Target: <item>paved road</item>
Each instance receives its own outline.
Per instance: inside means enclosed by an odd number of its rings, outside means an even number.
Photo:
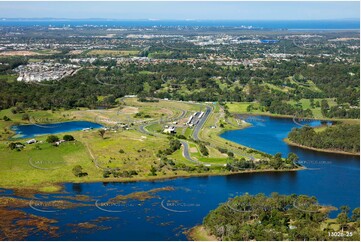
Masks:
[[[160,134],[149,132],[146,128],[146,126],[149,126],[153,124],[159,123],[160,120],[156,120],[156,121],[149,122],[144,124],[141,124],[139,127],[140,132],[144,133],[145,134],[151,135],[160,136]],[[187,112],[185,110],[181,110],[182,112],[179,116],[171,119],[165,120],[163,121],[168,122],[172,122],[177,121],[185,117],[185,116]]]
[[[200,162],[196,160],[192,159],[189,153],[189,146],[187,142],[183,140],[180,140],[181,144],[182,142],[183,148],[183,154],[184,158],[185,158],[189,161],[199,164]]]
[[[198,138],[199,133],[202,128],[208,117],[211,113],[212,112],[212,108],[211,107],[207,105],[206,108],[206,110],[203,116],[196,126],[194,128],[193,135],[192,133],[192,138],[195,140],[199,140],[199,136]]]

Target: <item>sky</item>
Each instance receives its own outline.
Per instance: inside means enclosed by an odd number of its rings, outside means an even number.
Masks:
[[[0,2],[0,18],[64,18],[77,19],[98,18],[130,20],[141,19],[148,19],[165,20],[169,19],[180,20],[284,20],[306,20],[339,19],[360,19],[360,4],[358,1],[348,2],[336,2],[332,1],[312,2],[308,1],[304,2],[273,2],[269,1],[265,2],[161,2],[59,2],[42,1],[44,2]]]

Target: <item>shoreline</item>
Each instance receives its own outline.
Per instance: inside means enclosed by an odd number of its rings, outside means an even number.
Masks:
[[[187,239],[194,241],[218,241],[217,237],[213,235],[208,234],[208,233],[203,225],[196,225],[185,232]]]
[[[263,113],[257,113],[239,112],[235,112],[231,114],[235,114],[243,115],[256,116],[264,116],[276,118],[290,118],[292,119],[296,116],[294,115],[281,114]],[[311,120],[328,121],[337,121],[341,122],[354,121],[360,121],[359,119],[355,119],[347,118],[348,119],[336,118],[318,117],[296,117],[299,118],[303,118],[307,120]]]
[[[246,173],[278,172],[285,172],[305,170],[308,168],[304,166],[291,169],[274,170],[276,169],[249,170],[246,170],[234,172],[211,172],[188,174],[174,175],[170,175],[150,177],[145,176],[141,177],[129,178],[97,178],[79,181],[75,178],[72,180],[55,182],[53,183],[44,181],[43,186],[39,185],[34,185],[26,187],[12,186],[5,186],[0,188],[9,189],[13,189],[32,190],[44,193],[52,193],[62,191],[65,183],[85,183],[108,182],[119,182],[123,183],[134,182],[150,182],[155,181],[170,180],[182,178],[202,177],[213,176],[225,176]],[[295,146],[302,148],[314,150],[320,152],[334,153],[350,155],[359,156],[359,154],[351,153],[350,152],[334,151],[325,150],[302,146],[285,139],[284,140],[287,144]],[[242,147],[254,149],[223,138],[221,136],[224,132],[241,129],[249,128],[252,124],[245,122],[246,126],[239,128],[225,128],[218,132],[217,136],[226,142],[230,142]],[[262,114],[255,114],[239,113],[255,116],[269,116],[277,118],[291,118],[294,116],[286,115]],[[48,188],[52,188],[49,192]]]
[[[356,153],[352,152],[342,151],[326,149],[315,148],[313,147],[301,145],[297,143],[293,142],[287,138],[284,138],[283,141],[287,144],[291,146],[298,147],[304,149],[316,151],[326,153],[340,154],[347,155],[356,156],[360,156],[360,153]]]
[[[84,184],[102,182],[134,183],[139,182],[153,182],[171,180],[183,178],[185,179],[189,178],[198,177],[225,176],[241,174],[259,173],[268,172],[295,172],[305,170],[309,168],[302,166],[297,168],[291,169],[287,169],[277,170],[273,169],[255,170],[242,171],[232,172],[210,173],[211,172],[205,173],[201,173],[182,175],[173,175],[161,177],[149,177],[131,178],[127,178],[120,180],[117,178],[103,178],[91,180],[81,181],[66,181],[51,183],[45,183],[48,185],[45,188],[52,186],[58,189],[51,191],[41,191],[44,187],[35,186],[24,187],[14,186],[0,186],[1,189],[6,189],[25,190],[23,191],[30,190],[40,193],[45,193],[47,194],[61,192],[64,188],[64,183],[79,183]]]

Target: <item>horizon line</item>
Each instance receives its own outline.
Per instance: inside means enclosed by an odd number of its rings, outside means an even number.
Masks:
[[[339,18],[331,19],[333,18],[323,19],[154,19],[150,18],[144,19],[127,19],[105,18],[68,18],[64,17],[64,18],[42,17],[16,17],[12,18],[4,17],[0,17],[0,21],[13,20],[98,20],[115,21],[113,20],[120,21],[155,21],[153,22],[160,21],[324,21],[329,20],[338,21],[336,20],[344,21],[349,20],[356,21],[360,21],[360,18]]]

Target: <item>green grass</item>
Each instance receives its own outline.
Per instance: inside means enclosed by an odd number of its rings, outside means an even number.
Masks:
[[[285,87],[277,86],[273,84],[267,83],[261,85],[266,86],[270,88],[271,89],[283,92],[287,92],[292,89],[294,88]]]
[[[16,80],[18,76],[16,75],[12,75],[8,74],[10,75],[0,75],[0,82],[5,81],[3,82],[8,82],[8,83],[16,81]]]
[[[44,50],[37,50],[33,52],[35,52],[42,55],[49,55],[56,54],[60,53],[60,51],[51,49],[48,49]]]
[[[148,56],[150,58],[156,58],[165,56],[169,56],[174,52],[170,51],[157,51],[155,52],[149,53]]]
[[[73,119],[73,117],[71,114],[71,110],[65,112],[61,110],[53,112],[51,111],[42,111],[28,110],[24,111],[30,116],[30,121],[22,120],[23,113],[19,113],[13,114],[11,109],[5,109],[0,111],[0,140],[5,140],[11,137],[14,133],[10,132],[10,126],[18,124],[31,124],[35,122],[38,123],[51,123],[65,121],[69,121]],[[11,121],[6,121],[2,120],[4,116],[10,117]]]
[[[86,53],[89,56],[134,56],[139,54],[139,51],[137,50],[92,50]]]
[[[321,108],[316,106],[313,108],[311,108],[311,104],[310,99],[302,99],[298,101],[292,100],[287,102],[292,105],[296,106],[298,102],[304,110],[309,109],[312,111],[314,117],[318,118],[322,118],[323,116],[321,112]],[[325,98],[327,101],[330,107],[334,106],[338,105],[337,104],[333,98]],[[321,101],[324,99],[314,99],[314,103],[319,102],[321,105]]]
[[[249,112],[248,113],[247,108],[249,105],[253,105],[255,107],[259,107],[259,105],[258,103],[250,102],[231,102],[233,103],[228,103],[226,104],[229,109],[229,112],[234,113],[246,113],[259,114],[263,114],[266,112],[262,112],[261,110],[252,110]]]
[[[310,91],[317,92],[321,92],[321,91],[317,86],[312,80],[308,80],[304,83],[302,83],[297,81],[292,77],[290,77],[287,79],[291,82],[290,83],[298,85],[299,87],[309,89]]]
[[[85,171],[89,173],[89,177],[95,176],[98,172],[92,163],[90,158],[83,144],[77,141],[73,142],[67,142],[62,144],[58,147],[55,147],[47,143],[38,144],[39,150],[35,148],[36,144],[27,145],[22,151],[11,150],[7,147],[9,142],[1,142],[0,147],[1,158],[0,159],[0,187],[31,187],[35,186],[47,190],[55,189],[54,184],[58,182],[71,181],[76,181],[80,178],[76,178],[72,173],[72,168],[78,164],[83,167]],[[36,139],[44,141],[45,137],[38,138]]]
[[[45,143],[46,135],[35,138],[43,143],[28,145],[21,151],[10,150],[8,146],[11,141],[6,139],[10,134],[5,131],[10,125],[20,123],[25,124],[30,122],[22,120],[22,113],[13,114],[10,109],[0,110],[0,117],[7,116],[11,118],[11,122],[0,121],[2,140],[0,144],[0,187],[11,187],[34,188],[42,191],[51,192],[59,189],[58,183],[68,182],[113,181],[121,181],[128,180],[128,178],[103,178],[103,171],[95,166],[114,168],[118,168],[122,171],[136,170],[139,174],[133,180],[164,178],[179,175],[186,176],[191,174],[180,170],[174,171],[168,167],[163,168],[155,177],[149,177],[150,166],[157,166],[161,163],[157,156],[158,150],[164,150],[170,145],[166,135],[160,136],[147,135],[138,131],[137,125],[132,126],[130,130],[107,131],[103,139],[96,130],[88,132],[79,131],[66,133],[73,135],[77,141],[64,143],[57,147]],[[156,103],[139,103],[136,98],[126,98],[121,107],[107,110],[88,110],[84,108],[75,110],[41,111],[27,110],[26,112],[31,116],[44,121],[43,123],[71,120],[82,120],[95,121],[95,117],[108,118],[116,117],[124,120],[140,111],[151,114],[156,121],[164,114],[163,118],[179,117],[183,110],[188,113],[179,124],[183,123],[194,111],[204,110],[204,104],[160,100]],[[232,129],[246,127],[246,123],[239,127],[233,119],[228,120],[231,124],[225,122],[223,110],[216,105],[216,112],[209,117],[200,134],[200,139],[212,143],[207,146],[210,155],[206,157],[200,154],[198,145],[189,141],[190,148],[196,148],[195,152],[190,152],[191,156],[201,162],[212,165],[211,173],[216,173],[224,172],[222,166],[228,161],[228,157],[218,151],[217,147],[222,147],[232,151],[238,157],[245,155],[244,147],[219,137],[219,133],[223,131],[219,126],[219,119],[225,124],[225,129]],[[185,159],[181,148],[168,157],[179,163],[195,166],[196,164]],[[74,176],[71,169],[76,165],[81,165],[88,176],[79,178]],[[157,131],[164,125],[157,123],[146,127],[151,131]],[[36,162],[43,168],[53,168],[56,164],[56,169],[45,170],[32,166],[32,162]],[[183,128],[185,136],[190,137],[194,129]],[[210,129],[211,125],[216,125],[217,129]],[[244,105],[248,103],[235,103],[235,105]],[[183,133],[181,127],[178,133]],[[63,133],[56,136],[63,137]],[[24,142],[25,138],[18,141]],[[36,149],[37,145],[41,149]]]
[[[145,75],[149,75],[156,74],[156,72],[146,71],[142,70],[144,71],[140,71],[139,74]]]
[[[192,129],[188,127],[187,126],[185,133],[184,132],[185,137],[190,138],[191,138],[193,131],[193,129]]]

